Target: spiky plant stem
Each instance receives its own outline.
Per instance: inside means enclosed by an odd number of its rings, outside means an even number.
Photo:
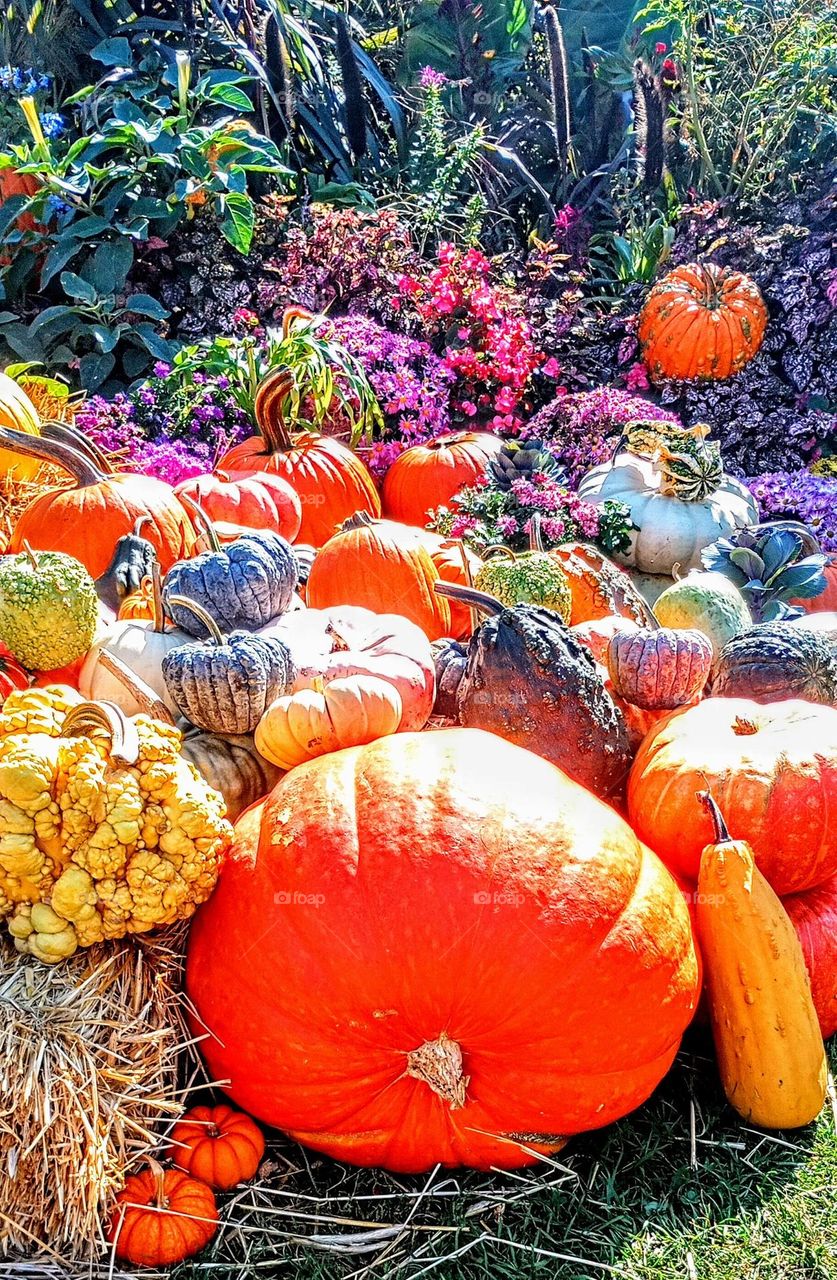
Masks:
[[[359,161],[367,152],[366,114],[361,77],[354,51],[348,22],[343,12],[338,12],[335,19],[336,25],[336,52],[341,71],[345,103],[345,127],[347,137],[355,162]]]
[[[572,122],[567,54],[562,27],[556,9],[549,5],[544,11],[546,35],[549,57],[553,115],[553,123],[560,174],[562,193],[566,183]]]

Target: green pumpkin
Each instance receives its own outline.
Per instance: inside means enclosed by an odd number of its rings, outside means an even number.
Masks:
[[[537,551],[527,552],[517,555],[503,548],[503,554],[494,554],[486,560],[475,576],[473,588],[490,596],[507,606],[523,603],[536,604],[556,612],[565,623],[569,623],[572,609],[572,597],[570,585],[559,562],[547,552]]]
[[[20,554],[0,557],[0,640],[23,666],[35,671],[50,670],[68,665],[87,652],[93,642],[98,620],[98,599],[94,582],[84,566],[72,556],[55,552],[33,552],[26,543],[26,550]]]

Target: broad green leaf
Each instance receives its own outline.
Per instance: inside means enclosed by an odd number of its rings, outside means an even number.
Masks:
[[[132,62],[130,45],[128,39],[124,37],[114,37],[102,41],[90,51],[90,56],[97,61],[107,66],[116,67],[129,67]]]
[[[166,319],[171,314],[158,300],[147,294],[135,293],[128,297],[125,309],[130,312],[148,317],[153,320],[161,321]]]
[[[73,272],[63,271],[60,277],[60,282],[65,293],[68,297],[88,303],[94,303],[96,299],[96,289],[91,283]]]
[[[98,293],[107,295],[116,293],[122,290],[134,259],[134,248],[129,238],[113,241],[108,241],[99,245],[93,257],[90,273],[92,282]]]
[[[245,255],[249,253],[255,227],[255,212],[252,199],[243,192],[231,192],[223,197],[223,206],[224,216],[221,225],[222,233],[229,243],[241,253]]]
[[[82,357],[79,363],[79,378],[84,389],[89,392],[93,392],[102,384],[112,371],[115,366],[115,356],[109,352],[102,353],[90,353]]]

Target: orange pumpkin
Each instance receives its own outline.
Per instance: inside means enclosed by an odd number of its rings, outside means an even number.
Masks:
[[[632,766],[628,788],[628,811],[634,829],[676,873],[696,881],[702,849],[713,841],[711,816],[695,807],[695,792],[709,789],[723,811],[731,830],[746,831],[757,865],[778,895],[783,896],[818,886],[837,872],[837,851],[833,815],[837,810],[837,709],[794,700],[764,705],[743,699],[709,698],[689,709],[669,715],[644,741]]]
[[[370,473],[362,462],[347,446],[332,438],[305,431],[291,435],[286,426],[283,414],[284,402],[292,385],[292,375],[278,368],[263,381],[257,392],[254,408],[259,434],[233,447],[219,462],[220,469],[233,473],[267,472],[285,478],[297,494],[302,508],[302,522],[297,536],[300,542],[320,547],[332,536],[343,522],[359,510],[378,517],[381,512],[379,497]]]
[[[358,513],[318,552],[309,575],[306,599],[312,609],[325,609],[336,605],[355,604],[381,614],[398,614],[416,623],[432,641],[451,633],[451,616],[447,600],[435,594],[434,585],[440,577],[418,530],[389,520],[374,520],[364,513]]]
[[[290,484],[279,476],[268,472],[232,473],[219,471],[183,481],[175,489],[176,496],[184,495],[199,506],[214,525],[218,536],[223,539],[231,539],[253,529],[266,529],[278,533],[291,543],[297,537],[302,521],[302,511],[299,497]]]
[[[384,514],[395,520],[422,527],[426,526],[429,510],[442,506],[458,510],[454,497],[463,487],[472,485],[485,476],[490,459],[500,451],[503,445],[502,439],[489,433],[459,432],[439,437],[405,450],[387,471],[382,488],[382,502]]]
[[[132,621],[154,620],[155,616],[154,590],[152,580],[148,575],[141,582],[139,589],[126,595],[120,604],[117,616],[119,621],[127,620]]]
[[[826,581],[825,589],[817,597],[792,600],[793,604],[801,607],[806,613],[837,612],[837,556],[830,554],[824,567],[824,573]]]
[[[105,573],[111,562],[118,539],[132,532],[139,517],[146,517],[142,535],[153,545],[164,572],[177,560],[190,556],[197,538],[186,511],[168,484],[156,478],[130,473],[106,474],[91,453],[84,454],[60,440],[35,439],[0,425],[0,445],[63,467],[74,479],[73,487],[48,489],[34,498],[19,516],[11,536],[9,551],[22,551],[26,540],[36,550],[66,552],[81,561],[94,579]]]
[[[811,990],[823,1037],[827,1039],[837,1032],[837,874],[816,888],[784,898],[783,905],[795,928],[801,944],[811,984]]]
[[[265,1141],[261,1129],[250,1117],[225,1103],[213,1107],[202,1105],[191,1108],[173,1128],[168,1156],[176,1166],[217,1190],[226,1190],[255,1176],[265,1151]]]
[[[768,319],[767,309],[756,283],[747,275],[710,263],[685,265],[675,268],[653,287],[640,315],[638,335],[646,365],[653,380],[726,379],[739,372],[757,353],[762,343]]]
[[[481,560],[461,539],[445,539],[434,533],[424,531],[422,538],[433,562],[439,577],[442,581],[464,586],[473,586],[474,579],[482,564]],[[466,606],[457,601],[449,600],[451,623],[450,635],[455,638],[464,638],[470,635],[473,629],[472,611]]]
[[[29,199],[37,194],[40,185],[36,174],[20,174],[14,167],[0,168],[0,208],[9,200],[20,195]],[[32,212],[23,212],[14,222],[16,230],[23,232],[32,231],[45,231],[44,227],[38,223]],[[0,265],[7,265],[11,260],[11,256],[4,252],[0,257]]]
[[[243,814],[213,897],[196,915],[188,944],[187,988],[212,1078],[230,1080],[229,1094],[246,1111],[338,1159],[410,1172],[445,1165],[520,1167],[561,1146],[567,1135],[606,1125],[643,1101],[669,1067],[697,1002],[701,979],[687,907],[675,881],[614,811],[546,761],[487,732],[456,728],[429,733],[398,734],[301,764],[284,776],[264,803]]]
[[[151,1161],[148,1169],[127,1178],[124,1188],[117,1197],[108,1237],[117,1257],[138,1266],[159,1267],[170,1266],[199,1252],[213,1237],[217,1228],[218,1214],[214,1195],[209,1186],[177,1169],[164,1170],[156,1161]]]

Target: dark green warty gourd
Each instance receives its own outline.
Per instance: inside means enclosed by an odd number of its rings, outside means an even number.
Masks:
[[[711,691],[716,696],[748,698],[761,703],[798,699],[829,705],[837,705],[837,646],[828,636],[783,622],[756,625],[728,642],[720,653]]]

